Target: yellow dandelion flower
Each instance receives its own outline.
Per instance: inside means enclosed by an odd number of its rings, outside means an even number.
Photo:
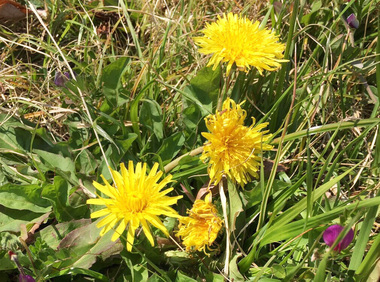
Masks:
[[[272,135],[265,135],[268,131],[259,132],[268,125],[265,123],[255,126],[255,120],[252,116],[252,125],[248,127],[243,125],[246,117],[246,111],[241,108],[242,103],[237,105],[233,100],[228,98],[223,104],[222,111],[218,112],[214,115],[210,115],[205,118],[206,125],[210,133],[201,133],[209,141],[204,144],[204,150],[200,158],[204,161],[209,161],[208,172],[212,183],[217,184],[221,179],[224,174],[233,181],[238,183],[243,186],[251,180],[251,176],[258,178],[257,172],[259,169],[261,158],[260,154],[262,150],[271,150],[272,146],[265,143]]]
[[[211,193],[205,197],[205,200],[196,200],[193,205],[192,209],[188,212],[189,216],[179,218],[179,231],[177,232],[177,236],[182,238],[184,246],[186,246],[187,251],[193,250],[200,251],[206,251],[206,246],[210,247],[217,237],[223,223],[222,219],[218,217],[216,208],[211,202]]]
[[[283,52],[285,48],[284,44],[278,42],[278,37],[274,33],[267,29],[259,29],[259,21],[253,22],[245,17],[240,16],[232,13],[230,13],[222,17],[218,16],[218,21],[210,24],[206,24],[206,28],[202,31],[204,35],[203,37],[195,37],[194,41],[200,48],[199,52],[205,54],[213,54],[207,66],[213,65],[214,71],[220,62],[228,62],[227,70],[228,75],[234,62],[238,67],[246,71],[252,66],[258,69],[261,75],[264,70],[272,71],[281,67],[281,62],[287,62],[283,59]]]
[[[179,217],[178,213],[170,206],[176,203],[183,196],[170,197],[166,195],[174,189],[172,188],[162,190],[171,180],[172,176],[168,175],[160,182],[158,182],[163,173],[161,171],[157,172],[158,166],[156,162],[147,176],[146,173],[147,168],[146,164],[137,163],[135,170],[132,160],[130,161],[127,170],[123,163],[120,164],[121,174],[111,169],[112,174],[116,187],[111,186],[107,180],[102,176],[105,186],[93,181],[95,188],[110,198],[99,197],[95,199],[86,200],[88,204],[99,205],[103,205],[107,207],[91,214],[91,219],[106,216],[97,223],[98,228],[104,227],[100,233],[100,237],[112,229],[114,230],[112,241],[117,240],[127,227],[128,228],[127,239],[127,250],[131,251],[134,239],[136,229],[141,225],[144,233],[153,247],[154,245],[154,240],[148,223],[161,230],[167,236],[169,236],[168,231],[158,216],[163,215],[171,217]]]

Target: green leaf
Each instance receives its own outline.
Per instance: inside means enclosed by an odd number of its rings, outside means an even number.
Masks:
[[[45,214],[30,212],[32,211],[25,212],[25,210],[17,210],[5,208],[4,206],[0,205],[0,232],[7,231],[12,232],[16,232],[14,233],[20,232],[20,225],[23,224],[30,224],[38,222],[42,221],[40,220],[44,218],[45,218]]]
[[[107,132],[100,126],[95,122],[94,129],[103,137],[108,141],[115,146],[119,154],[120,154],[120,150],[115,142]]]
[[[369,209],[369,210],[366,215],[360,229],[359,233],[354,249],[350,262],[349,267],[350,270],[357,270],[362,262],[363,258],[367,245],[369,241],[370,233],[374,223],[375,222],[378,209],[378,206],[374,206]]]
[[[366,279],[371,273],[376,265],[376,263],[378,260],[380,256],[380,234],[377,234],[373,242],[371,247],[366,255],[364,259],[355,273],[356,277],[362,279],[359,281],[365,281]]]
[[[293,222],[289,223],[285,225],[275,224],[267,230],[260,244],[263,245],[288,239],[299,235],[306,230],[310,228],[315,228],[321,224],[325,224],[338,217],[345,211],[348,211],[356,209],[372,207],[380,204],[380,197],[363,200],[357,203],[353,203],[349,205],[345,205],[336,208],[332,210],[312,217],[307,219],[303,219]]]
[[[97,161],[93,155],[87,150],[83,150],[78,154],[77,161],[80,165],[80,172],[85,175],[95,174],[94,173],[98,165]]]
[[[70,232],[62,239],[57,247],[59,251],[70,254],[71,255],[65,258],[64,268],[78,268],[89,269],[96,261],[97,257],[101,257],[103,260],[111,256],[119,253],[123,248],[123,247],[119,240],[112,242],[111,238],[113,234],[112,230],[103,236],[99,236],[100,229],[95,226],[99,220],[93,223],[77,228]]]
[[[177,274],[175,281],[176,282],[185,282],[190,281],[188,282],[194,281],[198,281],[194,279],[193,279],[190,277],[184,274],[180,271],[178,271]]]
[[[217,102],[218,96],[221,90],[223,85],[222,72],[221,67],[217,67],[214,71],[211,67],[206,67],[198,71],[195,77],[191,79],[188,93],[196,100],[199,101],[202,106],[201,110],[205,109],[209,112],[213,112],[213,107],[215,107]]]
[[[101,81],[103,85],[103,91],[105,96],[109,102],[115,106],[118,106],[124,102],[119,99],[120,97],[119,92],[122,87],[122,78],[129,66],[130,59],[127,57],[123,57],[110,64],[104,68],[102,76]]]
[[[274,219],[273,225],[274,225],[271,229],[275,228],[279,228],[289,222],[300,214],[304,210],[306,209],[307,205],[307,198],[304,198],[283,213],[281,215]],[[353,167],[342,174],[322,185],[317,189],[312,192],[311,198],[314,202],[320,198],[325,192],[336,184],[344,178],[348,174],[354,170],[360,163]]]
[[[225,281],[223,275],[216,273],[210,272],[205,275],[205,277],[207,282],[223,282]]]
[[[183,146],[185,142],[185,138],[182,132],[177,132],[164,140],[162,145],[159,149],[157,153],[160,157],[164,165],[168,163],[176,156]]]
[[[33,151],[40,157],[43,164],[51,170],[54,171],[63,176],[67,179],[69,179],[75,182],[76,183],[78,183],[78,179],[76,175],[75,165],[72,159],[68,157],[66,157],[60,154],[57,154],[45,151],[44,150],[34,149]],[[59,173],[63,171],[63,174]]]
[[[91,224],[91,219],[80,219],[78,220],[74,220],[66,222],[59,223],[54,225],[50,225],[42,229],[38,234],[42,239],[42,240],[48,244],[51,248],[56,249],[60,243],[62,239],[66,236],[72,231],[80,227],[82,227]]]
[[[163,130],[162,111],[160,106],[156,101],[147,99],[142,99],[143,103],[140,110],[140,115],[139,120],[140,124],[141,124],[149,129],[154,133],[158,140],[161,140],[163,137]]]
[[[16,269],[16,264],[12,261],[10,260],[7,249],[3,250],[0,250],[0,271]],[[6,281],[12,281],[6,278],[4,278],[3,274],[0,274],[0,278],[4,279]],[[2,234],[1,232],[0,234]]]
[[[9,232],[0,232],[0,250],[16,250],[21,248],[21,245],[18,236]],[[8,258],[9,260],[9,255]],[[1,267],[1,263],[0,266]]]
[[[238,254],[235,254],[232,258],[229,263],[230,275],[231,282],[232,281],[244,281],[244,278],[240,272],[237,263],[237,259],[242,255]]]
[[[237,228],[237,219],[240,214],[240,213],[244,212],[243,205],[239,194],[235,184],[230,181],[228,183],[229,206],[230,206],[229,214],[229,218],[230,222],[229,221],[230,229],[231,233],[237,235],[238,231],[239,233],[239,228]]]
[[[106,276],[100,273],[89,269],[85,269],[81,268],[70,267],[69,269],[65,269],[58,272],[53,275],[49,275],[49,278],[57,277],[67,275],[69,275],[71,280],[72,279],[74,278],[71,276],[79,275],[83,275],[89,277],[95,278],[97,282],[98,281],[109,281],[109,278]],[[82,280],[86,280],[88,279],[84,279]]]
[[[83,216],[88,209],[87,206],[84,206],[76,208],[70,206],[68,200],[69,196],[69,192],[72,186],[63,178],[59,176],[55,176],[53,184],[46,184],[43,188],[42,197],[50,201],[53,206],[53,210],[58,222],[69,221],[73,219],[79,218]]]
[[[28,210],[37,213],[45,213],[51,210],[50,203],[46,200],[41,198],[42,188],[37,185],[24,185],[6,184],[0,188],[0,204],[5,207],[10,209],[23,210]]]

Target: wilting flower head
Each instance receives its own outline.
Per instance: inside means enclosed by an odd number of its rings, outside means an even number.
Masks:
[[[347,20],[347,22],[351,28],[353,28],[357,29],[359,26],[359,22],[355,14],[353,13],[349,15],[346,20]]]
[[[206,251],[205,248],[210,246],[215,240],[221,228],[223,223],[222,219],[218,217],[216,208],[211,201],[211,193],[205,197],[205,200],[196,200],[193,205],[192,209],[188,212],[189,216],[179,218],[179,230],[177,234],[178,237],[182,237],[183,243],[186,247],[187,251],[193,250],[200,251]]]
[[[332,225],[325,230],[323,234],[323,239],[326,244],[331,247],[332,246],[339,235],[344,229],[344,227],[340,225]],[[351,228],[349,231],[343,239],[338,243],[334,249],[334,250],[339,252],[344,249],[352,242],[354,236],[354,232]]]
[[[251,176],[258,177],[257,172],[259,169],[261,158],[260,154],[262,150],[269,150],[273,147],[265,143],[272,135],[265,135],[268,131],[259,132],[266,127],[267,123],[260,124],[255,127],[255,119],[253,118],[252,125],[248,127],[243,124],[246,117],[246,111],[241,108],[242,103],[237,105],[233,100],[228,98],[223,104],[222,111],[215,114],[207,116],[205,119],[207,127],[210,133],[203,132],[202,135],[209,140],[204,144],[204,150],[200,160],[204,161],[209,160],[209,165],[208,172],[212,183],[216,184],[221,180],[224,175],[243,186],[251,180]]]
[[[91,199],[87,200],[87,204],[102,205],[107,207],[91,214],[91,219],[106,216],[97,223],[97,228],[104,227],[99,234],[102,236],[113,228],[114,232],[112,237],[112,241],[117,240],[128,226],[127,243],[127,250],[131,251],[134,240],[135,231],[141,225],[144,232],[151,245],[154,246],[154,240],[148,223],[161,230],[167,236],[169,236],[168,231],[158,216],[163,215],[171,217],[179,217],[178,213],[170,206],[176,203],[183,196],[170,197],[166,195],[174,189],[170,188],[161,191],[171,180],[172,176],[168,175],[162,181],[158,182],[163,173],[161,171],[157,172],[158,166],[156,162],[147,176],[146,171],[146,164],[137,163],[135,169],[132,161],[130,161],[127,170],[122,162],[120,165],[121,173],[111,169],[112,174],[116,187],[111,186],[105,178],[101,176],[105,185],[102,185],[94,181],[93,185],[109,198],[98,197],[97,199]]]
[[[69,81],[71,78],[71,74],[68,72],[60,73],[62,72],[57,71],[55,74],[54,82],[57,86],[64,87],[67,81]]]
[[[245,17],[231,13],[222,17],[218,16],[218,21],[210,24],[206,24],[206,28],[202,31],[205,36],[193,38],[195,42],[200,48],[199,52],[205,54],[213,54],[207,66],[213,65],[214,70],[220,62],[228,62],[227,71],[228,75],[234,62],[240,68],[246,71],[252,66],[258,69],[261,75],[264,70],[272,71],[281,67],[281,62],[285,62],[288,60],[283,60],[283,52],[285,48],[284,44],[278,43],[278,36],[266,29],[259,29],[259,22],[257,21],[254,23]]]

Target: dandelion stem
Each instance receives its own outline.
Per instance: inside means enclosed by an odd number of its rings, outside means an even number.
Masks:
[[[194,156],[199,154],[203,152],[203,146],[198,148],[197,148],[188,153],[185,154],[177,158],[165,166],[164,169],[165,173],[167,173],[177,166],[179,162],[183,157],[188,156]]]
[[[226,238],[226,248],[225,261],[224,270],[223,270],[225,275],[228,275],[229,271],[229,267],[230,247],[230,232],[228,223],[227,206],[227,201],[225,193],[224,194],[223,180],[219,182],[219,192],[221,200],[223,212],[224,222],[225,220]]]

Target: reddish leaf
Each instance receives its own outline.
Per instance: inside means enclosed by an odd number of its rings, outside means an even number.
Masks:
[[[0,20],[1,22],[6,21],[15,21],[20,20],[26,17],[27,13],[27,9],[23,6],[18,3],[13,1],[1,0],[0,1]]]

